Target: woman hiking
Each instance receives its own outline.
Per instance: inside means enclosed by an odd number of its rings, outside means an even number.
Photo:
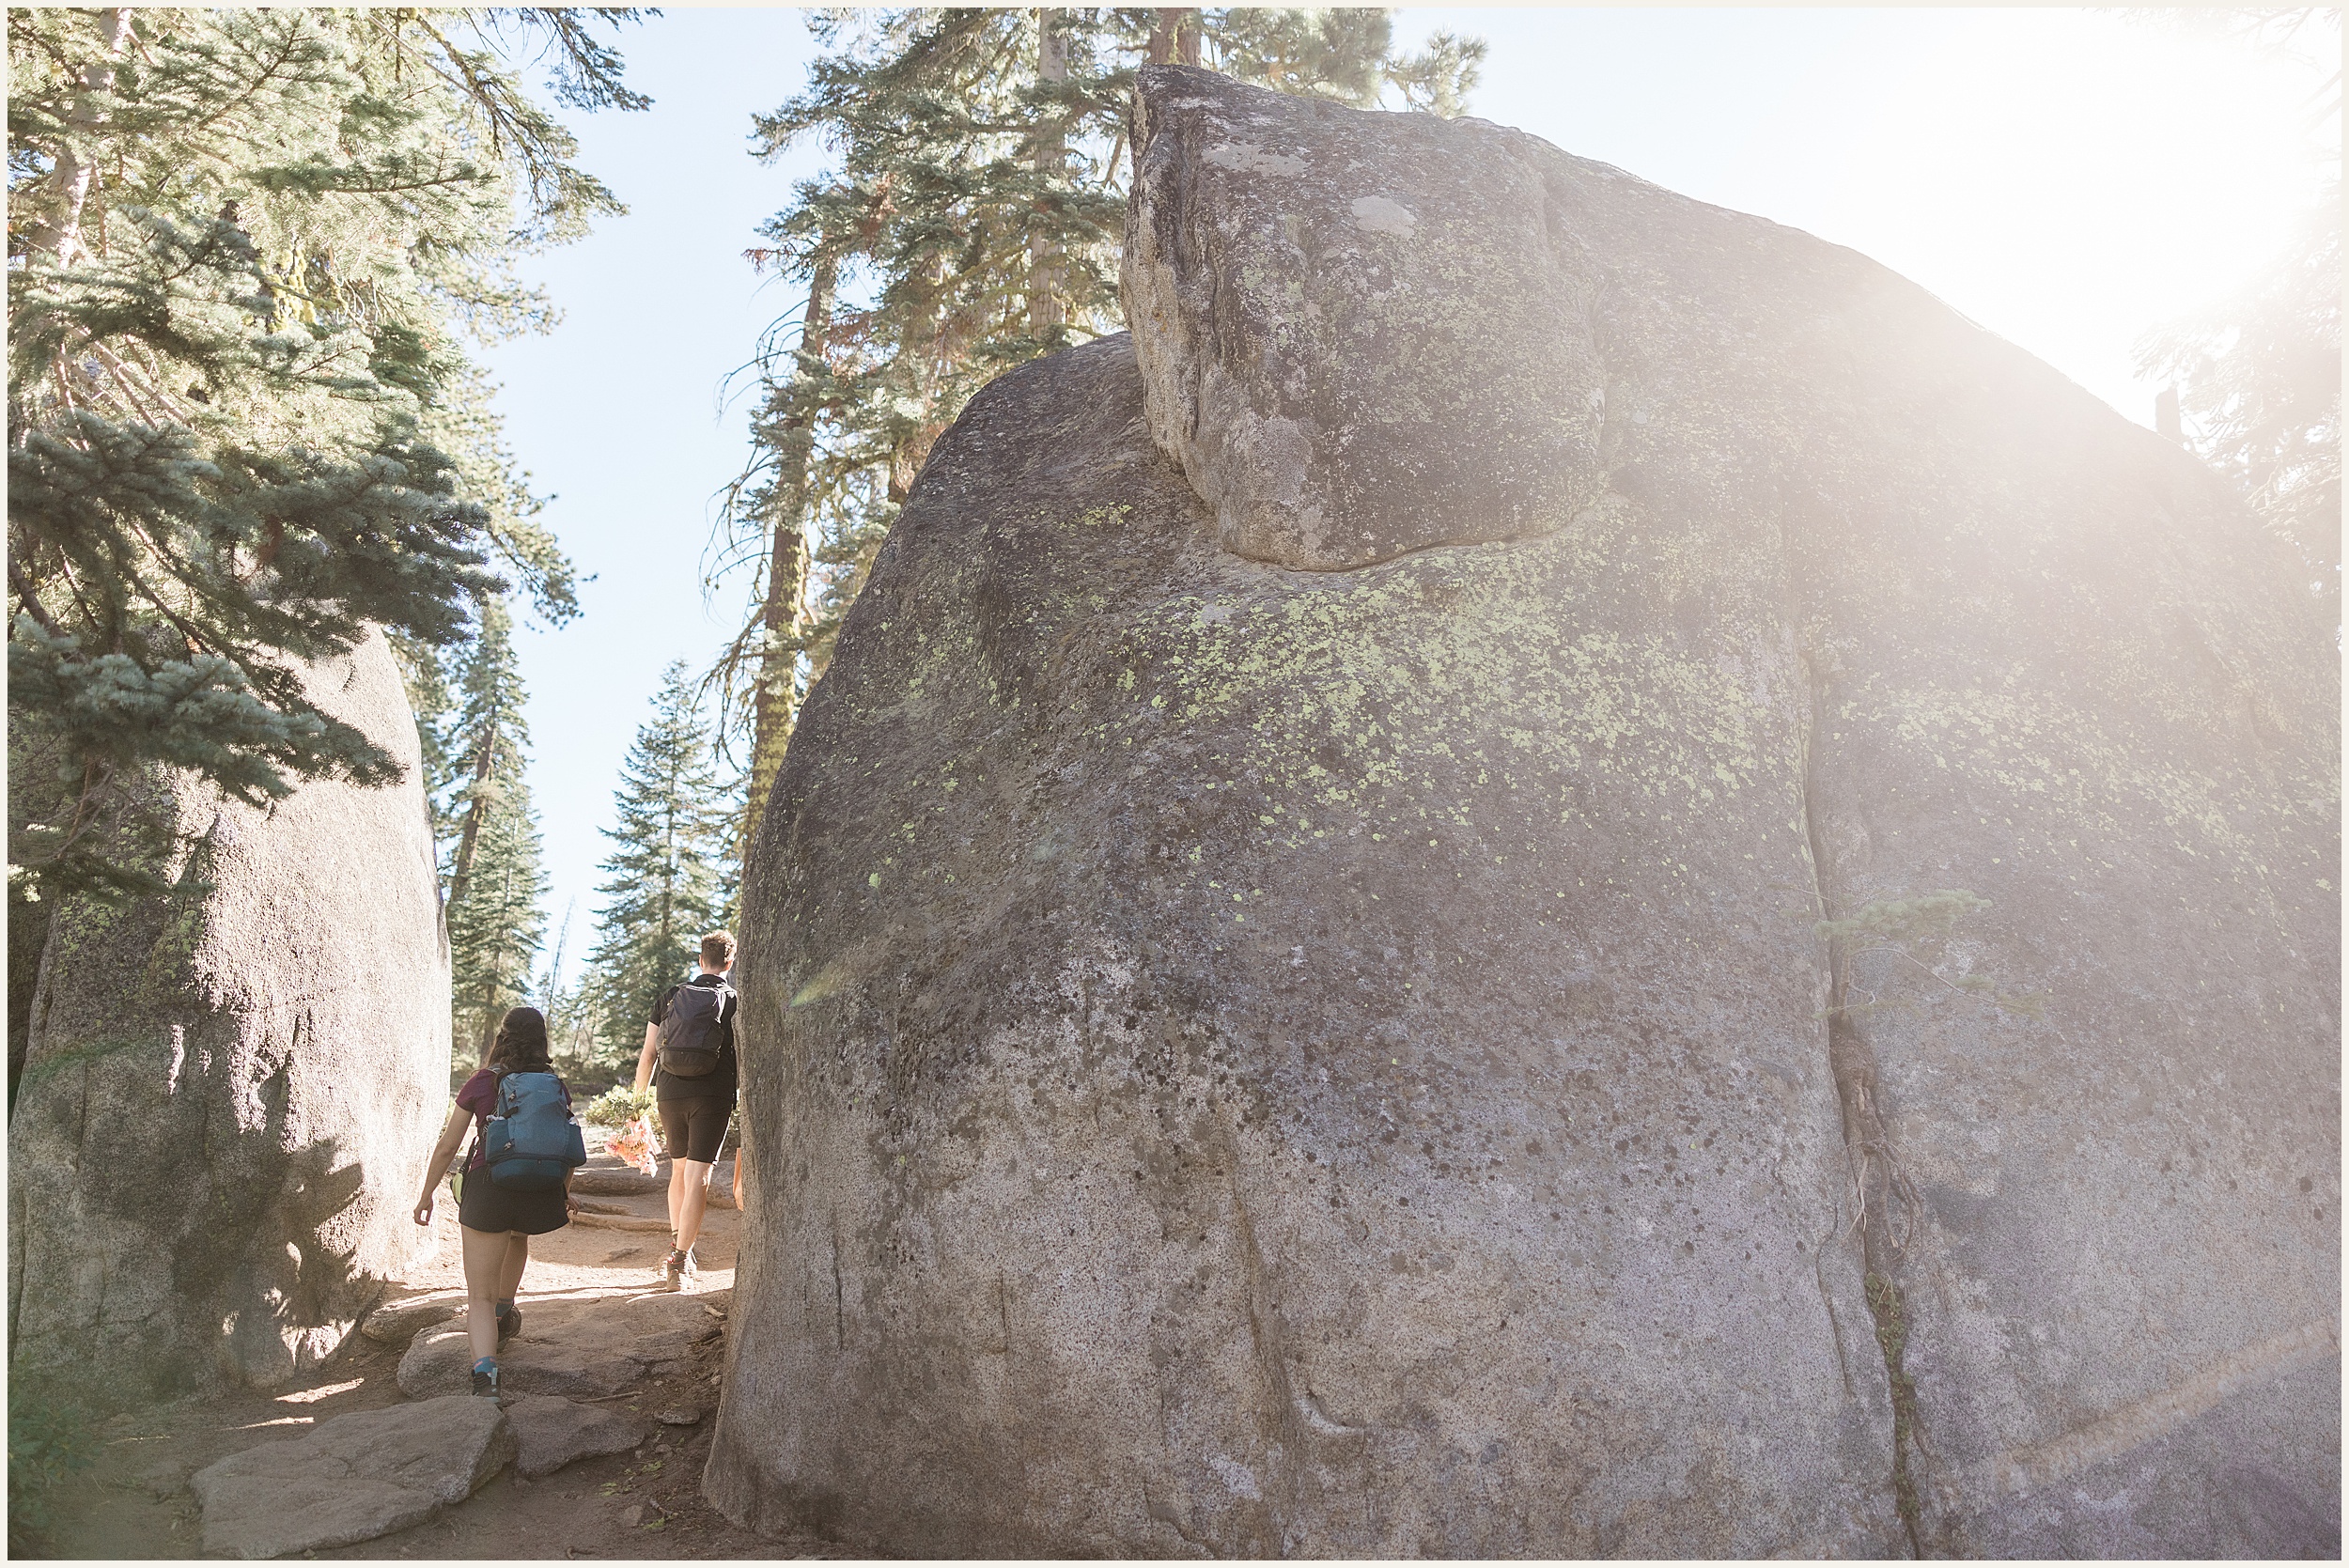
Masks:
[[[524,1006],[512,1009],[503,1018],[483,1066],[462,1086],[428,1165],[413,1218],[421,1227],[431,1224],[439,1181],[471,1124],[476,1135],[462,1174],[459,1216],[468,1302],[467,1323],[473,1357],[472,1392],[495,1397],[501,1394],[497,1350],[521,1326],[516,1297],[528,1257],[529,1238],[567,1226],[571,1210],[566,1169],[544,1184],[525,1188],[492,1180],[488,1150],[490,1119],[514,1108],[501,1108],[501,1085],[509,1075],[548,1075],[560,1096],[564,1114],[569,1111],[568,1087],[552,1075],[547,1024],[539,1010]]]

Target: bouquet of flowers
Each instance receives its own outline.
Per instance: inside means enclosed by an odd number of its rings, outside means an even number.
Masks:
[[[621,1133],[608,1145],[612,1154],[647,1176],[657,1174],[657,1140],[648,1115],[638,1115],[625,1124]]]

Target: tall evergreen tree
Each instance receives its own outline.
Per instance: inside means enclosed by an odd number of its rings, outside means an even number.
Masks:
[[[616,825],[603,831],[614,847],[603,865],[599,940],[583,985],[602,1021],[609,1048],[626,1054],[639,1048],[643,1025],[661,989],[684,977],[702,935],[723,922],[732,903],[726,877],[734,803],[714,761],[708,729],[684,660],[666,668],[651,721],[638,729],[614,796]]]
[[[510,613],[502,600],[491,598],[478,608],[479,634],[457,659],[451,707],[430,750],[441,757],[441,772],[426,781],[443,861],[451,950],[455,1040],[460,1063],[488,1039],[506,1009],[533,1002],[532,976],[544,936],[545,916],[538,905],[547,888],[538,831],[526,780],[529,737]]]
[[[477,612],[478,634],[457,653],[454,690],[442,699],[426,742],[428,799],[443,850],[445,895],[452,907],[466,897],[478,845],[502,795],[523,779],[529,737],[524,711],[526,697],[512,640],[512,617],[503,599],[486,598]]]
[[[495,554],[551,619],[573,613],[571,575],[503,443],[467,344],[546,324],[547,303],[510,275],[514,256],[574,237],[617,203],[572,163],[572,139],[523,87],[507,46],[533,40],[549,48],[558,96],[581,104],[643,107],[586,23],[634,12],[54,8],[8,11],[8,570],[11,740],[55,784],[55,807],[10,823],[11,889],[124,891],[154,885],[113,846],[143,769],[179,766],[257,803],[318,775],[388,783],[392,757],[307,703],[288,662],[348,649],[371,622],[402,635],[412,655],[463,636],[469,602],[503,587],[486,567]]]
[[[837,168],[801,186],[751,256],[807,287],[801,313],[769,329],[754,360],[761,391],[749,465],[728,492],[713,575],[751,568],[753,613],[713,674],[730,715],[748,718],[750,774],[740,831],[756,821],[808,685],[825,667],[840,620],[930,447],[980,385],[1022,361],[1121,327],[1115,268],[1131,158],[1130,85],[1140,62],[1181,59],[1282,90],[1456,115],[1475,79],[1484,45],[1441,34],[1419,55],[1397,54],[1385,10],[1227,8],[920,9],[821,13],[809,24],[831,52],[813,65],[809,90],[754,123],[757,155],[768,161],[811,136],[838,151]]]
[[[506,1011],[514,1006],[534,1004],[533,978],[547,923],[541,904],[548,887],[538,830],[526,782],[518,771],[498,789],[481,827],[465,896],[449,904],[447,914],[452,962],[453,1041],[459,1064],[485,1053]]]

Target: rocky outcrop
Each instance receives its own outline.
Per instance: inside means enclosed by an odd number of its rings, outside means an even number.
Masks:
[[[408,770],[403,784],[381,790],[317,781],[263,810],[188,784],[160,785],[181,843],[168,872],[183,893],[112,909],[70,900],[52,929],[8,1139],[10,1376],[25,1391],[57,1386],[86,1405],[118,1406],[232,1383],[272,1387],[333,1351],[419,1244],[407,1210],[446,1101],[449,1052],[448,965],[413,723],[389,649],[380,634],[304,675],[310,698],[391,752]]]
[[[1365,115],[1312,100],[1231,94],[1206,76],[1137,97],[1137,160],[1120,281],[1143,373],[1150,429],[1213,512],[1223,547],[1250,559],[1302,569],[1353,568],[1431,545],[1517,538],[1562,527],[1606,490],[1600,450],[1608,380],[1595,337],[1603,271],[1574,227],[1575,191],[1545,145],[1494,126],[1418,115]]]
[[[203,1543],[206,1553],[253,1560],[360,1543],[420,1522],[470,1497],[517,1456],[518,1438],[495,1400],[456,1396],[336,1417],[299,1439],[264,1444],[219,1461],[194,1475],[190,1483],[203,1508]]]
[[[2338,690],[2328,640],[2289,559],[2201,465],[1862,256],[1488,127],[1361,115],[1158,67],[1145,70],[1127,288],[1135,332],[1023,367],[985,391],[933,452],[797,730],[746,876],[742,1030],[754,1168],[708,1492],[733,1516],[911,1553],[1444,1555],[2289,1555],[2339,1548]],[[1549,415],[1548,474],[1444,456]],[[1497,411],[1476,389],[1498,384],[1562,401]]]

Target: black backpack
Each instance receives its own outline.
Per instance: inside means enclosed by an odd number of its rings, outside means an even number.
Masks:
[[[713,1074],[728,1034],[721,1021],[726,1005],[735,999],[736,992],[721,979],[711,986],[686,983],[675,989],[658,1036],[658,1063],[662,1075],[675,1079],[700,1079]]]

